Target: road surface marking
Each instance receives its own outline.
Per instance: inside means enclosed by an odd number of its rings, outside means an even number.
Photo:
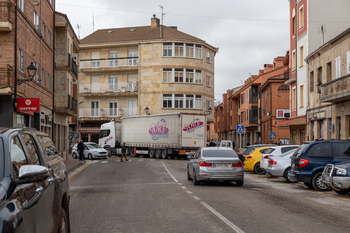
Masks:
[[[108,161],[103,161],[100,163],[108,163]]]
[[[187,193],[192,195],[193,193],[191,191],[187,191]]]
[[[243,231],[227,219],[219,213],[214,209],[204,202],[202,202],[200,203],[204,206],[214,214],[218,217],[230,227],[236,232],[239,233],[244,233],[244,231]]]
[[[92,163],[87,163],[81,170],[77,170],[77,171],[72,173],[68,179],[69,180],[70,180],[76,175],[82,171],[90,165]]]
[[[163,162],[161,162],[164,167],[168,173],[173,179],[177,184],[178,182],[178,181],[170,172]]]
[[[137,161],[144,161],[144,159],[140,159]]]
[[[94,160],[96,161],[92,161],[91,163],[98,163],[100,161]]]
[[[195,196],[193,196],[193,198],[199,201],[201,200],[199,197]]]
[[[178,183],[178,185],[182,185],[182,183]]]
[[[188,189],[184,186],[181,186],[182,189]]]

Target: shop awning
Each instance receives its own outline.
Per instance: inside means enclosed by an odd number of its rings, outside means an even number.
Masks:
[[[275,124],[275,126],[289,126],[290,124],[293,120],[294,119],[287,119],[289,120],[280,121]]]
[[[306,116],[304,116],[300,117],[294,118],[290,124],[291,125],[306,125]]]

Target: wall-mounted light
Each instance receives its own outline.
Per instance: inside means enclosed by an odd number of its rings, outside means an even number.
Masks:
[[[319,93],[320,95],[321,91],[321,87],[322,83],[321,80],[316,84],[317,88],[317,93]]]
[[[146,108],[144,110],[147,115],[150,115],[150,110],[147,105]]]
[[[19,85],[26,82],[31,81],[32,81],[36,73],[37,69],[33,64],[33,62],[31,62],[31,63],[27,68],[27,72],[29,77],[27,78],[21,79],[17,79],[17,85]]]
[[[212,108],[210,106],[207,110],[208,113],[205,115],[210,115],[212,111]]]

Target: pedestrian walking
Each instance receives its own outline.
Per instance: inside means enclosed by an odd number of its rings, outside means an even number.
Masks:
[[[80,160],[84,160],[85,162],[84,149],[85,151],[85,146],[83,142],[83,140],[81,140],[78,144],[79,159]]]
[[[246,146],[250,146],[250,142],[248,141],[246,145]]]
[[[125,157],[125,160],[128,161],[127,157],[126,156],[126,150],[125,141],[122,146],[121,153],[122,151],[122,154],[120,162],[123,162],[123,157]]]
[[[215,147],[216,145],[214,141],[214,139],[211,139],[213,140],[209,143],[209,147]]]

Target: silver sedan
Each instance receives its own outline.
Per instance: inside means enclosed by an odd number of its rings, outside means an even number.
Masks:
[[[244,173],[243,164],[238,157],[236,153],[233,149],[229,148],[221,147],[207,147],[198,149],[194,156],[189,156],[190,160],[187,165],[187,174],[188,180],[193,180],[193,185],[199,185],[201,181],[210,181],[214,180],[225,181],[235,181],[237,186],[242,186],[244,182]]]
[[[271,156],[269,159],[268,165],[266,170],[267,174],[268,174],[275,177],[283,177],[285,178],[287,182],[291,183],[292,182],[288,177],[288,172],[291,168],[291,158],[294,153],[297,149],[293,149],[284,153],[279,156]]]

